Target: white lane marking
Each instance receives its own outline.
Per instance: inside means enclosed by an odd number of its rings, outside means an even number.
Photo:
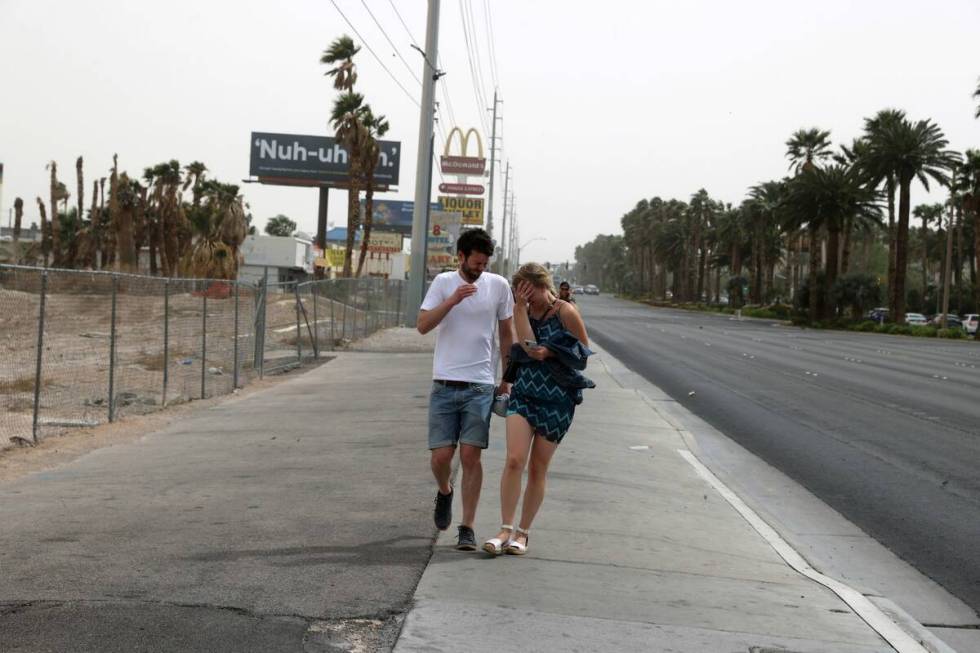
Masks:
[[[899,653],[928,653],[927,649],[915,640],[895,623],[877,606],[857,590],[835,579],[829,577],[817,571],[770,526],[689,451],[678,449],[678,453],[694,467],[698,474],[708,482],[766,541],[789,566],[799,573],[828,588],[840,597],[846,604]]]

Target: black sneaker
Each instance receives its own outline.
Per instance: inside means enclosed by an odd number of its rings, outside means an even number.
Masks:
[[[475,551],[477,548],[475,534],[472,528],[461,524],[458,528],[458,542],[456,548],[462,551]]]
[[[453,491],[452,488],[447,496],[437,491],[437,495],[435,499],[434,520],[436,527],[440,530],[446,530],[452,522],[452,511]]]

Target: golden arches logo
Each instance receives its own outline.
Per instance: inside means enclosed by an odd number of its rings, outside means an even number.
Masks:
[[[466,157],[468,149],[468,144],[470,136],[475,136],[477,145],[478,158],[484,159],[484,150],[481,136],[475,128],[471,127],[464,133],[461,128],[457,126],[452,128],[447,137],[443,155],[449,157],[454,134],[459,134],[460,146],[460,152],[459,156]]]

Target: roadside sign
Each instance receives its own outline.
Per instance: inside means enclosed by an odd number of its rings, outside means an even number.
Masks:
[[[478,184],[456,183],[441,183],[439,186],[439,191],[444,193],[451,194],[478,195],[482,195],[485,191],[485,186]]]
[[[430,276],[456,267],[456,244],[460,235],[461,219],[460,214],[441,211],[431,211],[430,216],[430,223],[427,240],[426,267]]]
[[[465,176],[478,176],[484,174],[486,167],[486,159],[484,158],[483,143],[478,131],[474,128],[469,128],[465,133],[458,127],[454,127],[448,134],[443,154],[440,158],[440,166],[443,173]],[[453,136],[459,134],[460,148],[460,155],[450,155]],[[468,156],[468,150],[469,139],[472,135],[476,138],[477,156]]]
[[[367,244],[367,251],[374,253],[398,253],[402,251],[403,243],[403,238],[400,233],[382,232],[375,232],[373,229]]]
[[[462,224],[482,226],[484,221],[484,198],[465,197],[439,196],[438,199],[442,211],[458,213],[462,215]]]

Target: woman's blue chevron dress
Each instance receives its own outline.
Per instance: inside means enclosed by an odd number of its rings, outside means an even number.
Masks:
[[[571,424],[574,414],[575,404],[570,394],[555,381],[544,362],[540,361],[531,361],[530,363],[521,365],[511,391],[507,415],[517,414],[523,416],[531,426],[534,432],[557,444],[561,441]],[[551,316],[540,321],[533,318],[529,320],[537,342],[543,342],[554,334],[564,329],[557,312]]]

